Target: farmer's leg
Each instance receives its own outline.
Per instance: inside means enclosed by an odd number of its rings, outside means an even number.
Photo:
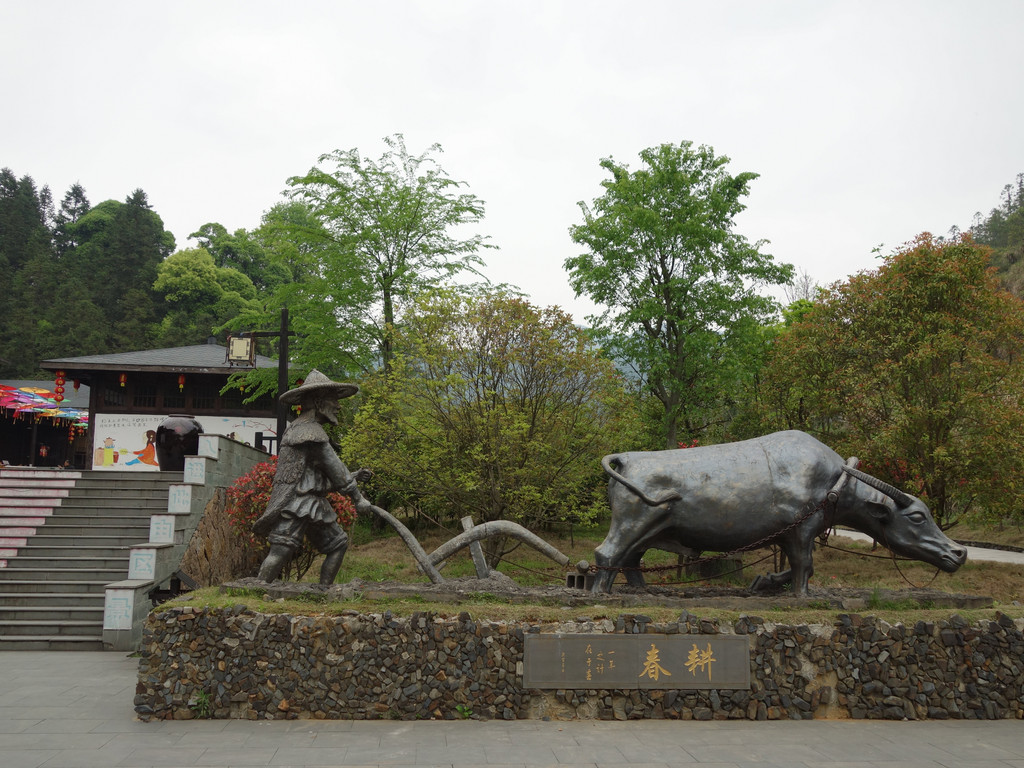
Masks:
[[[261,565],[258,577],[261,581],[271,582],[279,578],[282,571],[297,550],[301,547],[303,532],[306,522],[302,519],[286,516],[281,518],[268,538],[270,545],[270,551]]]
[[[307,533],[309,539],[320,552],[326,555],[320,571],[320,584],[326,586],[333,584],[341,567],[348,545],[348,535],[335,521],[334,523],[311,526]]]

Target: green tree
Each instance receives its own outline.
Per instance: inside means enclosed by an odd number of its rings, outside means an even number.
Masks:
[[[61,208],[56,214],[53,236],[58,259],[62,258],[69,251],[79,244],[72,235],[70,230],[91,208],[90,204],[83,187],[79,183],[75,183],[69,189],[62,201]]]
[[[997,270],[1005,286],[1017,296],[1024,297],[1024,174],[1018,174],[1015,185],[1008,184],[1002,189],[1000,205],[992,209],[988,217],[983,219],[979,211],[975,216],[975,222],[970,231],[976,242],[992,247],[991,263]]]
[[[281,285],[291,281],[292,276],[289,268],[265,248],[258,235],[258,231],[250,233],[244,229],[238,229],[231,235],[220,223],[209,223],[203,225],[197,232],[193,232],[190,236],[198,241],[200,246],[210,253],[218,267],[233,269],[248,277],[258,291],[271,291]]]
[[[420,291],[482,263],[478,254],[486,245],[482,236],[458,237],[455,229],[481,221],[484,211],[482,200],[459,190],[463,184],[450,178],[433,157],[442,150],[436,143],[421,155],[410,155],[400,133],[385,139],[388,150],[376,161],[363,157],[357,149],[321,155],[318,166],[289,180],[291,200],[304,203],[311,219],[296,221],[289,233],[315,262],[307,272],[313,278],[288,298],[302,303],[302,307],[289,305],[296,317],[314,309],[320,321],[324,321],[321,346],[339,348],[339,342],[351,345],[352,363],[366,368],[376,363],[388,367],[394,355],[393,331],[400,308]]]
[[[165,231],[160,217],[151,209],[144,191],[136,190],[121,203],[111,200],[100,203],[67,227],[67,235],[79,244],[62,257],[62,269],[67,288],[76,295],[86,294],[105,320],[104,348],[93,352],[122,351],[147,348],[153,341],[153,329],[159,321],[158,298],[153,288],[157,275],[157,267],[174,249],[174,235]],[[58,321],[65,328],[74,318]]]
[[[639,154],[644,166],[633,172],[609,158],[600,162],[612,177],[602,183],[605,192],[589,206],[580,202],[585,222],[570,229],[572,239],[588,251],[565,262],[575,292],[608,309],[592,319],[599,339],[616,359],[630,365],[661,406],[662,438],[666,447],[676,448],[682,430],[689,439],[728,419],[724,411],[749,363],[745,354],[764,323],[777,315],[776,302],[756,292],[763,285],[788,283],[792,276],[792,266],[775,263],[772,257],[734,231],[734,217],[745,208],[741,201],[756,173],[728,174],[728,157],[716,157],[712,148],[684,142],[646,149]]]
[[[503,293],[469,297],[451,290],[426,293],[396,335],[398,353],[390,370],[365,383],[364,400],[342,445],[346,457],[375,471],[374,486],[406,511],[418,510],[438,520],[453,521],[470,514],[476,521],[511,520],[530,528],[575,516],[586,521],[600,504],[606,484],[598,463],[604,454],[636,445],[637,421],[632,398],[628,397],[612,364],[590,345],[585,333],[557,308],[539,309],[521,299]],[[509,550],[510,542],[491,539],[484,548],[492,567]]]
[[[213,257],[203,248],[181,250],[170,256],[159,265],[154,290],[162,296],[167,306],[167,311],[160,324],[155,343],[162,345],[176,346],[202,343],[216,327],[244,312],[258,310],[257,291],[251,280],[238,270],[216,266]]]
[[[974,504],[994,515],[1020,515],[1024,489],[1020,483],[1024,460],[1024,303],[1003,289],[988,268],[989,251],[963,236],[944,243],[925,234],[887,258],[879,270],[861,273],[826,290],[821,299],[777,338],[765,371],[761,405],[766,427],[806,429],[847,455],[859,455],[868,471],[926,498],[940,524],[948,526]]]
[[[49,193],[47,189],[37,190],[34,180],[28,175],[18,179],[10,169],[5,168],[0,171],[0,271],[5,281],[4,297],[0,302],[0,377],[19,377],[33,375],[49,340],[46,318],[58,309],[53,305],[56,283],[55,264],[50,231],[47,225]]]

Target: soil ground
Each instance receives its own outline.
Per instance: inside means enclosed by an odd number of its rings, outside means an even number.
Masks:
[[[359,579],[325,588],[316,584],[288,582],[265,583],[249,577],[225,584],[223,589],[266,590],[266,598],[273,599],[317,596],[324,601],[343,601],[358,597],[374,600],[418,598],[433,603],[455,604],[485,600],[499,602],[575,607],[593,606],[598,610],[613,608],[622,609],[655,606],[685,610],[709,607],[747,612],[777,608],[811,608],[858,611],[874,604],[899,604],[906,607],[970,609],[991,607],[992,597],[963,594],[953,594],[931,589],[884,590],[875,589],[810,587],[808,597],[797,597],[781,592],[769,594],[736,587],[718,586],[698,586],[681,589],[652,586],[644,588],[617,585],[611,594],[595,594],[582,589],[559,586],[522,586],[499,572],[486,579],[465,577],[445,579],[442,583],[407,583],[395,581],[367,582]]]

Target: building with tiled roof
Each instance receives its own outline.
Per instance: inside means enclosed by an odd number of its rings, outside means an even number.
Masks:
[[[84,457],[79,451],[73,463],[87,469],[120,469],[157,470],[152,454],[152,437],[157,425],[169,414],[190,414],[198,420],[206,433],[222,434],[246,443],[270,445],[276,440],[276,404],[270,396],[246,405],[242,391],[233,389],[221,394],[230,375],[241,369],[227,360],[227,349],[218,343],[182,347],[49,359],[40,364],[42,369],[62,374],[68,383],[75,381],[88,385],[90,419]],[[251,363],[257,368],[278,368],[277,360],[256,354]]]

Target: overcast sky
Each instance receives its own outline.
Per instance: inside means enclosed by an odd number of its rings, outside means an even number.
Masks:
[[[538,305],[561,305],[582,320],[592,306],[575,298],[561,264],[577,252],[567,229],[583,220],[577,202],[599,197],[603,156],[637,167],[640,149],[689,139],[730,157],[729,171],[759,173],[737,224],[746,237],[771,241],[765,250],[824,284],[878,264],[873,247],[893,248],[926,230],[940,235],[997,205],[1000,190],[1024,169],[1023,2],[1016,0],[841,2],[664,2],[526,1],[320,2],[31,2],[0,0],[3,72],[0,78],[0,165],[50,187],[58,204],[70,184],[80,181],[92,203],[123,198],[141,186],[181,248],[193,246],[187,235],[208,221],[252,229],[285,188],[287,177],[307,171],[322,153],[355,147],[375,158],[384,152],[383,137],[400,131],[415,154],[438,141],[441,165],[487,204],[481,232],[501,249],[487,253],[487,277],[516,284]]]

